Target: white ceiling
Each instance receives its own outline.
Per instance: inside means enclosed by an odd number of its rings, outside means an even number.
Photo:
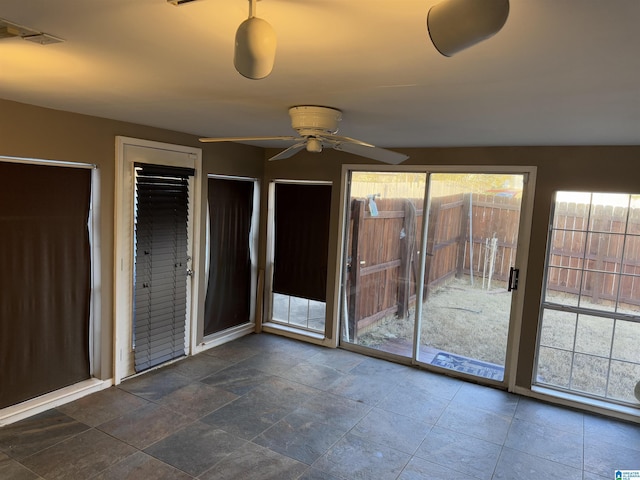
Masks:
[[[257,5],[257,14],[272,24],[279,37],[274,70],[266,80],[250,80],[238,75],[233,66],[233,46],[236,27],[248,16],[248,0],[200,0],[177,7],[160,0],[1,0],[0,18],[65,39],[64,43],[43,46],[17,38],[0,40],[0,98],[175,130],[202,136],[291,135],[288,107],[301,104],[332,106],[344,112],[340,133],[386,147],[640,144],[640,0],[511,0],[510,15],[504,28],[494,37],[447,59],[439,54],[428,39],[425,23],[428,8],[439,0],[261,0]]]

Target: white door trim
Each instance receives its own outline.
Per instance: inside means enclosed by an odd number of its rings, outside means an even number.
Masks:
[[[196,270],[199,266],[199,248],[193,248],[194,241],[200,238],[201,178],[202,172],[202,151],[198,148],[177,145],[120,136],[116,136],[116,145],[114,247],[114,353],[113,378],[116,385],[133,373],[131,340],[132,336],[132,322],[133,300],[132,290],[133,264],[134,162],[149,163],[190,168],[195,169],[195,174],[190,183],[188,251],[192,258],[191,269]],[[193,354],[196,343],[198,275],[191,275],[188,287],[186,337],[186,354]]]

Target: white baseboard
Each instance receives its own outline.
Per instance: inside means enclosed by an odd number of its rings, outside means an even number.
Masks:
[[[92,378],[87,380],[83,381],[26,401],[0,410],[0,427],[10,424],[64,404],[69,403],[90,394],[110,387],[113,383],[113,379],[101,380]]]
[[[249,323],[228,329],[220,333],[211,335],[203,340],[203,342],[195,346],[192,350],[192,355],[196,354],[239,338],[252,333],[255,331],[255,323]]]
[[[634,423],[640,423],[640,412],[637,408],[629,407],[569,393],[538,386],[535,386],[530,389],[516,386],[512,392],[520,395],[572,408],[615,418]]]
[[[275,334],[317,345],[330,347],[334,348],[335,346],[332,341],[331,341],[325,337],[324,333],[316,332],[298,328],[297,327],[273,322],[267,322],[262,324],[262,331],[265,333]]]

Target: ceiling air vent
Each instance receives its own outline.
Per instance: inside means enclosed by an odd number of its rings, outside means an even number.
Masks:
[[[12,38],[18,36],[19,36],[19,32],[17,30],[10,26],[4,24],[0,22],[0,39],[8,38]]]
[[[29,41],[43,45],[48,45],[50,44],[63,42],[63,40],[61,39],[45,33],[41,33],[37,34],[24,36],[22,38]]]
[[[0,40],[2,39],[19,37],[26,40],[43,45],[63,42],[63,40],[52,35],[41,32],[9,21],[4,19],[0,18]]]
[[[195,1],[198,1],[196,0],[167,0],[167,2],[175,6],[178,6]]]

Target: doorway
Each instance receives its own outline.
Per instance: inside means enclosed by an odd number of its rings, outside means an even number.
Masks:
[[[193,176],[194,170],[189,168],[140,163],[135,163],[134,237],[133,314],[133,344],[135,369],[137,373],[185,355],[185,343],[187,292],[187,277],[192,273],[187,245],[189,216],[189,178]]]
[[[372,351],[378,355],[478,379],[490,383],[507,382],[508,359],[515,328],[519,325],[518,302],[519,265],[524,265],[523,253],[518,251],[523,220],[522,200],[528,195],[529,171],[517,168],[499,171],[463,169],[435,169],[428,171],[350,171],[345,242],[344,247],[341,343],[347,347]]]
[[[114,380],[116,384],[126,377],[186,354],[190,354],[195,343],[194,312],[196,304],[192,297],[197,291],[197,278],[193,273],[198,263],[198,250],[193,248],[194,239],[199,238],[199,221],[201,153],[199,149],[121,137],[117,137],[116,185],[115,306],[115,363]]]

